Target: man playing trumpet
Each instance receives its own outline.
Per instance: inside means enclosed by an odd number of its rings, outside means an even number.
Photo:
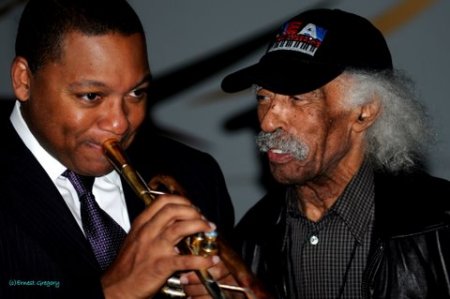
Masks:
[[[208,268],[219,262],[216,256],[203,257],[179,254],[175,246],[180,240],[195,233],[215,230],[217,225],[225,233],[234,223],[232,206],[220,168],[210,156],[149,132],[145,136],[136,134],[144,121],[147,108],[147,92],[151,83],[151,72],[148,64],[144,31],[137,15],[125,0],[72,1],[68,0],[29,0],[20,19],[16,42],[16,54],[11,67],[12,87],[17,100],[10,116],[1,126],[4,131],[4,144],[0,150],[1,179],[0,222],[0,298],[148,298],[156,296],[169,277],[176,271]],[[143,178],[160,173],[175,175],[196,207],[184,197],[176,195],[162,195],[146,208],[121,178],[104,155],[102,143],[111,138],[118,140],[122,147],[129,150],[131,160],[143,170]],[[101,229],[110,229],[113,233],[106,232]]]

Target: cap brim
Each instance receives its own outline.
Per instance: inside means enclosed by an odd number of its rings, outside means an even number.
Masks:
[[[233,73],[225,77],[221,83],[221,87],[225,92],[230,93],[241,91],[250,87],[255,84],[269,90],[278,93],[290,95],[306,93],[321,87],[335,78],[343,72],[343,68],[338,66],[326,65],[289,59],[283,60],[278,57],[276,61],[268,59],[264,60],[264,58],[258,63]]]

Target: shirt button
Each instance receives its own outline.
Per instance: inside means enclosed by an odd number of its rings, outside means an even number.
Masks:
[[[316,236],[314,235],[310,237],[310,244],[313,245],[317,245],[319,241],[319,238]]]

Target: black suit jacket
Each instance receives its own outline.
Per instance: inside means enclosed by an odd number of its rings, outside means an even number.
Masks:
[[[3,144],[0,148],[0,298],[103,298],[100,283],[101,272],[83,234],[56,188],[39,163],[21,141],[6,116],[1,124]],[[173,175],[186,190],[188,196],[203,212],[209,219],[217,224],[221,233],[227,235],[234,223],[234,216],[231,202],[222,173],[216,161],[209,155],[166,138],[152,135],[144,130],[138,137],[135,144],[128,152],[134,167],[139,170],[145,179],[159,173]],[[131,222],[144,209],[144,205],[131,190],[127,184],[123,182],[127,206]]]

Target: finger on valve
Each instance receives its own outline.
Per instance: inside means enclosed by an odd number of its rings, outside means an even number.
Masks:
[[[165,199],[166,203],[162,204],[156,211],[145,210],[133,224],[129,233],[116,260],[102,278],[102,284],[104,288],[105,294],[121,294],[125,290],[129,296],[131,292],[138,297],[147,297],[155,295],[168,279],[176,272],[197,269],[203,269],[211,267],[218,262],[218,257],[185,256],[179,255],[175,248],[180,239],[199,232],[214,230],[215,225],[205,220],[194,207],[186,205],[176,197]],[[121,298],[129,298],[125,296]]]

